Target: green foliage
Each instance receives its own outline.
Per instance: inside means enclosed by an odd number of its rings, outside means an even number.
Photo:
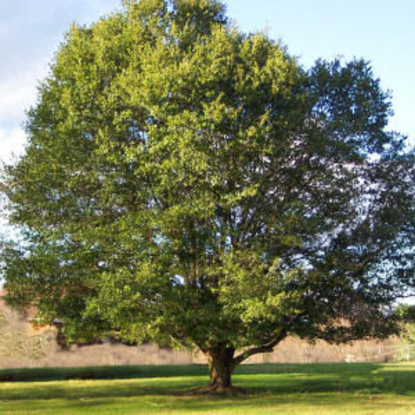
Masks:
[[[403,338],[411,344],[415,344],[415,306],[413,305],[403,304],[398,306],[395,312],[396,315],[403,325],[404,328],[403,333]]]
[[[155,341],[163,343],[193,345],[210,354],[221,349],[232,355],[237,348],[255,346],[271,348],[290,333],[313,339],[345,341],[371,336],[384,337],[398,330],[393,318],[388,318],[388,306],[413,283],[414,201],[414,160],[403,136],[385,130],[391,110],[388,95],[382,91],[368,64],[361,60],[344,63],[319,61],[307,71],[284,48],[261,33],[245,35],[228,22],[223,4],[214,0],[124,1],[124,9],[88,27],[72,26],[51,67],[51,73],[39,88],[39,100],[27,117],[28,144],[26,153],[15,165],[6,167],[4,185],[9,202],[10,221],[21,229],[21,244],[6,244],[2,254],[9,301],[18,306],[36,305],[39,319],[45,322],[60,318],[67,341],[90,341],[108,332],[127,342]]]

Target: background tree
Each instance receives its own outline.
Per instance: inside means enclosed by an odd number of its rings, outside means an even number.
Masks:
[[[410,344],[415,344],[415,305],[401,304],[395,310],[396,317],[400,319],[402,327],[402,331],[401,336],[405,340]]]
[[[29,141],[24,155],[4,172],[4,187],[9,201],[10,221],[20,228],[20,242],[6,244],[2,253],[8,298],[17,307],[36,306],[39,320],[47,322],[59,317],[66,341],[90,342],[105,333],[127,342],[153,341],[163,344],[195,346],[207,355],[210,363],[211,389],[222,390],[230,387],[233,368],[251,355],[270,351],[289,334],[338,342],[371,337],[384,338],[399,328],[388,311],[392,301],[413,286],[414,198],[414,160],[401,135],[385,131],[390,110],[389,100],[366,62],[359,60],[346,63],[319,61],[307,71],[280,45],[261,33],[246,35],[230,24],[221,3],[213,0],[125,0],[123,9],[88,27],[72,26],[55,58],[48,78],[40,85],[38,102],[28,115],[27,130]]]

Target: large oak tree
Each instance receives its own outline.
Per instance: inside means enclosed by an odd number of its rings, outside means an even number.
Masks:
[[[244,34],[228,21],[223,4],[214,0],[130,0],[123,3],[123,9],[88,27],[73,26],[58,51],[48,76],[40,86],[38,102],[28,114],[27,131],[29,139],[25,154],[15,164],[5,168],[3,187],[9,201],[10,220],[20,231],[14,242],[3,245],[2,258],[9,301],[19,307],[36,306],[39,321],[61,320],[66,341],[91,342],[105,334],[129,343],[145,342],[198,347],[210,361],[211,389],[223,390],[231,386],[231,374],[236,365],[256,353],[269,352],[288,335],[339,342],[370,337],[381,338],[397,331],[397,324],[388,311],[394,299],[407,293],[414,281],[414,159],[403,136],[386,130],[391,111],[388,93],[383,92],[366,61],[319,61],[307,71],[280,45],[263,34]]]

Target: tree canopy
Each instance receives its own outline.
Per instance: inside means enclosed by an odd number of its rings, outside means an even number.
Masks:
[[[288,335],[339,342],[369,337],[384,338],[399,329],[389,310],[393,301],[414,286],[414,156],[405,137],[386,129],[391,110],[389,93],[383,91],[369,64],[363,60],[319,62],[307,70],[283,46],[262,33],[244,34],[230,22],[223,4],[214,0],[132,0],[123,2],[123,9],[87,27],[73,25],[55,56],[49,75],[40,86],[38,101],[27,115],[28,144],[24,156],[4,170],[3,188],[7,197],[10,221],[20,229],[18,241],[3,243],[2,260],[9,302],[19,307],[35,306],[39,321],[61,320],[66,341],[90,342],[105,334],[128,343],[151,341],[164,345],[195,346],[208,356],[211,367],[211,385],[215,390],[230,387],[233,367],[253,354],[270,351]]]

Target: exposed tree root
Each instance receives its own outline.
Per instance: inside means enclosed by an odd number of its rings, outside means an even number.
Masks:
[[[187,396],[196,396],[200,395],[203,396],[209,395],[216,396],[228,395],[235,396],[240,396],[247,395],[249,391],[245,388],[239,387],[226,387],[226,388],[211,386],[202,387],[177,393],[178,395]]]

